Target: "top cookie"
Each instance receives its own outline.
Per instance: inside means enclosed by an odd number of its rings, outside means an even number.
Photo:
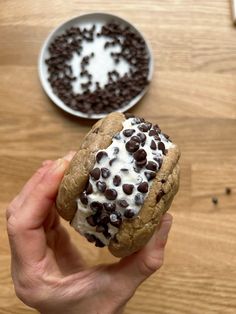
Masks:
[[[132,118],[126,119],[122,113],[112,113],[95,124],[84,140],[80,149],[72,161],[70,166],[63,179],[59,191],[57,201],[57,207],[61,216],[68,220],[73,220],[72,225],[90,241],[94,242],[98,246],[108,245],[111,252],[116,256],[123,256],[128,255],[142,247],[148,240],[161,220],[161,216],[168,208],[178,187],[178,164],[179,152],[177,146],[172,144],[166,135],[162,134],[158,126],[147,122],[139,118]]]

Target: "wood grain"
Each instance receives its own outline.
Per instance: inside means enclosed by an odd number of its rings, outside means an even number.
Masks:
[[[44,159],[56,158],[77,147],[85,133],[91,128],[91,123],[68,116],[55,107],[44,94],[39,83],[37,68],[37,60],[42,43],[50,31],[60,23],[73,16],[88,12],[103,11],[120,15],[136,25],[145,35],[151,44],[155,60],[155,73],[149,92],[135,108],[133,112],[159,124],[179,145],[182,151],[181,168],[181,186],[180,191],[173,204],[171,211],[174,217],[174,222],[167,247],[164,267],[142,285],[127,306],[125,313],[130,314],[156,313],[161,314],[222,314],[232,314],[236,312],[236,227],[236,58],[236,29],[232,25],[229,0],[138,0],[121,1],[99,0],[84,1],[80,0],[64,1],[5,0],[1,2],[0,17],[0,96],[1,100],[0,113],[0,176],[1,180],[0,215],[0,314],[8,313],[12,314],[35,313],[16,298],[10,274],[10,254],[5,227],[5,207]],[[72,230],[64,223],[73,238],[90,265],[106,262],[112,262],[116,260],[107,251],[94,248]],[[212,196],[218,197],[219,202],[216,207],[211,201]],[[225,187],[232,187],[232,195],[225,195]]]

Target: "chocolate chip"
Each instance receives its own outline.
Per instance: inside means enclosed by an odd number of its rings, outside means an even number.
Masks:
[[[162,151],[163,155],[165,151],[165,146],[163,142],[158,142],[158,149]]]
[[[155,178],[156,176],[156,172],[147,172],[145,171],[144,173],[148,181],[149,181]]]
[[[129,207],[127,206],[129,205],[128,202],[126,200],[119,200],[118,203],[119,206],[123,208]]]
[[[136,161],[136,163],[135,163],[137,167],[142,167],[146,165],[147,161],[146,157],[145,159],[140,161]]]
[[[108,228],[104,230],[106,231],[103,232],[103,235],[106,236],[104,237],[108,239],[111,238],[111,234],[108,232]]]
[[[101,168],[101,171],[102,177],[106,179],[107,178],[110,176],[110,170],[106,168]]]
[[[130,195],[132,194],[134,186],[131,184],[123,184],[122,187],[125,194]]]
[[[96,247],[100,247],[101,248],[105,246],[105,245],[100,239],[96,238],[95,245]]]
[[[103,203],[103,205],[106,211],[109,212],[114,212],[116,209],[116,205],[113,203]]]
[[[212,203],[216,205],[218,204],[218,198],[216,197],[212,197]]]
[[[159,136],[157,135],[155,135],[154,138],[156,141],[160,141],[161,140]]]
[[[147,182],[143,182],[140,184],[139,185],[137,189],[139,192],[143,193],[147,193],[148,191],[148,183]]]
[[[150,147],[152,150],[156,150],[157,147],[155,142],[156,141],[152,140],[150,146]]]
[[[126,113],[124,114],[126,119],[132,118],[136,117],[132,114],[130,113]]]
[[[153,124],[153,129],[157,131],[158,133],[162,131],[161,130],[160,128],[156,123],[154,126]]]
[[[130,209],[126,209],[124,213],[124,217],[129,218],[133,218],[134,216],[134,211],[133,211]]]
[[[97,224],[95,215],[91,215],[91,216],[86,217],[86,221],[87,221],[89,225],[94,226],[98,225]]]
[[[93,201],[95,202],[91,202],[90,207],[93,212],[97,212],[102,210],[103,208],[103,204],[97,201]]]
[[[143,133],[138,133],[137,135],[140,139],[142,143],[145,143],[146,139],[146,135]]]
[[[109,165],[112,166],[112,165],[117,159],[118,158],[113,158],[109,161]]]
[[[121,168],[120,170],[123,172],[128,172],[128,169],[126,168]]]
[[[143,132],[145,132],[149,131],[152,126],[152,124],[147,122],[148,123],[144,123],[138,126],[138,129]]]
[[[114,137],[115,139],[120,140],[121,138],[121,137],[120,133],[117,133]]]
[[[101,211],[100,217],[98,219],[98,224],[100,225],[104,225],[108,223],[109,221],[109,216],[104,210],[102,213]]]
[[[110,216],[110,223],[114,226],[118,228],[119,228],[122,223],[122,219],[116,214],[118,213],[112,213]]]
[[[115,189],[106,189],[105,193],[104,193],[106,198],[109,200],[115,200],[117,196],[117,193]]]
[[[158,134],[157,130],[151,129],[149,132],[149,136],[158,136]]]
[[[232,191],[231,188],[227,187],[225,189],[225,193],[228,195],[230,195]]]
[[[119,186],[121,183],[121,177],[119,175],[115,175],[113,179],[113,183],[115,186]]]
[[[114,147],[114,152],[113,150],[114,154],[118,154],[119,152],[119,148],[118,147]]]
[[[92,183],[88,182],[86,190],[86,193],[87,195],[93,193],[93,189],[91,184]]]
[[[135,131],[134,129],[127,129],[123,131],[124,136],[127,137],[131,137],[132,135]]]
[[[163,184],[167,182],[166,181],[165,179],[161,179],[161,183]]]
[[[140,149],[136,151],[133,156],[136,161],[138,161],[145,160],[147,155],[146,151],[144,149]]]
[[[162,133],[166,139],[169,139],[169,135],[168,135],[164,133]]]
[[[158,203],[165,194],[163,190],[160,190],[156,197],[156,202]]]
[[[100,169],[97,167],[93,169],[90,173],[91,177],[95,180],[98,180],[100,176]]]
[[[96,161],[99,163],[101,160],[103,158],[108,156],[106,152],[105,151],[101,151],[97,153],[96,157]]]
[[[100,181],[99,180],[96,184],[98,190],[103,193],[106,189],[106,187],[107,187],[105,182]]]
[[[85,233],[84,235],[88,241],[92,243],[96,241],[96,237],[93,235],[89,233]]]
[[[135,135],[131,137],[132,142],[133,141],[137,141],[135,142],[141,143],[141,141],[140,137],[139,137]]]
[[[153,158],[159,165],[159,170],[161,168],[163,161],[163,159],[161,158],[155,157]]]
[[[129,140],[126,144],[125,146],[127,151],[131,153],[133,153],[139,149],[139,143],[135,141],[131,140]]]
[[[157,169],[157,164],[155,162],[151,161],[149,161],[146,166],[146,169],[154,171],[158,170]]]
[[[80,196],[80,200],[82,204],[87,205],[88,203],[88,199],[86,195],[86,193],[87,192],[83,191]]]

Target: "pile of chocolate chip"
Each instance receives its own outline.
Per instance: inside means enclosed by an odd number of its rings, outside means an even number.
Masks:
[[[49,78],[48,79],[52,87],[54,93],[69,107],[73,109],[89,115],[94,114],[108,113],[119,109],[125,106],[135,97],[140,94],[148,83],[148,78],[150,57],[145,43],[143,39],[128,27],[123,27],[116,23],[112,22],[102,26],[100,32],[96,32],[96,26],[94,25],[89,29],[77,27],[72,27],[59,36],[57,36],[49,46],[50,57],[45,61],[48,67]],[[81,56],[84,41],[91,42],[101,35],[108,39],[103,48],[106,49],[110,46],[119,46],[121,51],[117,53],[111,52],[111,56],[114,61],[114,67],[119,63],[122,58],[128,63],[130,67],[129,72],[121,76],[115,69],[107,74],[108,78],[107,84],[101,88],[99,82],[95,82],[96,86],[95,91],[89,91],[92,84],[92,76],[86,68],[96,52],[82,58],[81,65],[80,77],[87,77],[87,83],[81,83],[82,93],[74,93],[72,83],[79,78],[73,76],[72,68],[69,64],[74,52]]]
[[[163,158],[157,151],[161,151],[165,156],[168,152],[161,138],[165,137],[166,141],[170,141],[168,135],[162,133],[158,125],[153,125],[141,118],[134,117],[131,123],[133,126],[137,124],[136,131],[132,128],[123,130],[121,138],[121,132],[113,137],[123,142],[125,137],[126,139],[124,143],[126,151],[133,157],[132,167],[136,173],[140,176],[140,172],[144,173],[144,179],[137,183],[136,187],[132,184],[126,182],[121,178],[121,174],[130,170],[126,168],[121,168],[119,175],[116,167],[116,173],[112,173],[112,167],[109,169],[103,166],[105,158],[110,166],[116,162],[119,151],[118,147],[113,147],[113,156],[109,157],[106,151],[101,150],[96,155],[97,166],[94,167],[90,173],[90,177],[84,190],[80,196],[81,203],[89,207],[93,214],[90,213],[86,220],[89,225],[96,228],[96,232],[102,233],[107,239],[111,239],[108,224],[118,228],[122,225],[123,216],[128,219],[134,218],[134,210],[130,208],[129,197],[133,194],[135,206],[142,206],[149,189],[149,182],[155,178],[158,170],[162,167]],[[93,201],[89,201],[89,195],[96,191],[94,191],[91,182],[96,186],[97,190],[105,196],[106,202]],[[89,242],[94,242],[97,247],[103,247],[104,245],[101,240],[97,238],[95,234],[87,233],[85,235]],[[125,198],[119,198],[116,188],[121,185]],[[157,204],[165,194],[163,190],[160,190],[156,197]],[[153,155],[153,160],[147,160],[147,144]],[[113,186],[107,186],[106,179],[113,176],[112,180]],[[160,182],[165,183],[165,179]],[[127,118],[131,118],[128,114]]]

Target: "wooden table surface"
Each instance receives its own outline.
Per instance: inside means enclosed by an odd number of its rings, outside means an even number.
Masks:
[[[174,223],[169,239],[163,268],[142,285],[127,306],[125,313],[130,314],[156,313],[161,314],[195,314],[236,313],[236,48],[236,29],[232,25],[230,13],[230,4],[228,0],[112,0],[83,1],[43,0],[2,0],[0,4],[0,168],[1,181],[0,204],[0,314],[35,313],[25,306],[15,297],[9,270],[10,257],[5,225],[5,209],[10,200],[20,189],[23,184],[44,159],[56,158],[77,147],[90,127],[90,123],[68,116],[54,106],[43,92],[38,79],[37,61],[40,48],[48,33],[60,23],[73,16],[88,12],[103,11],[119,15],[127,19],[143,32],[151,44],[155,60],[155,73],[148,94],[135,108],[133,112],[159,124],[179,145],[182,151],[181,164],[181,187],[171,209],[174,219]],[[103,262],[111,262],[115,260],[106,250],[95,249],[70,228],[70,233],[91,265]],[[217,206],[213,205],[211,200],[212,196],[217,196],[219,201]],[[231,195],[225,195],[225,187],[233,188]]]

